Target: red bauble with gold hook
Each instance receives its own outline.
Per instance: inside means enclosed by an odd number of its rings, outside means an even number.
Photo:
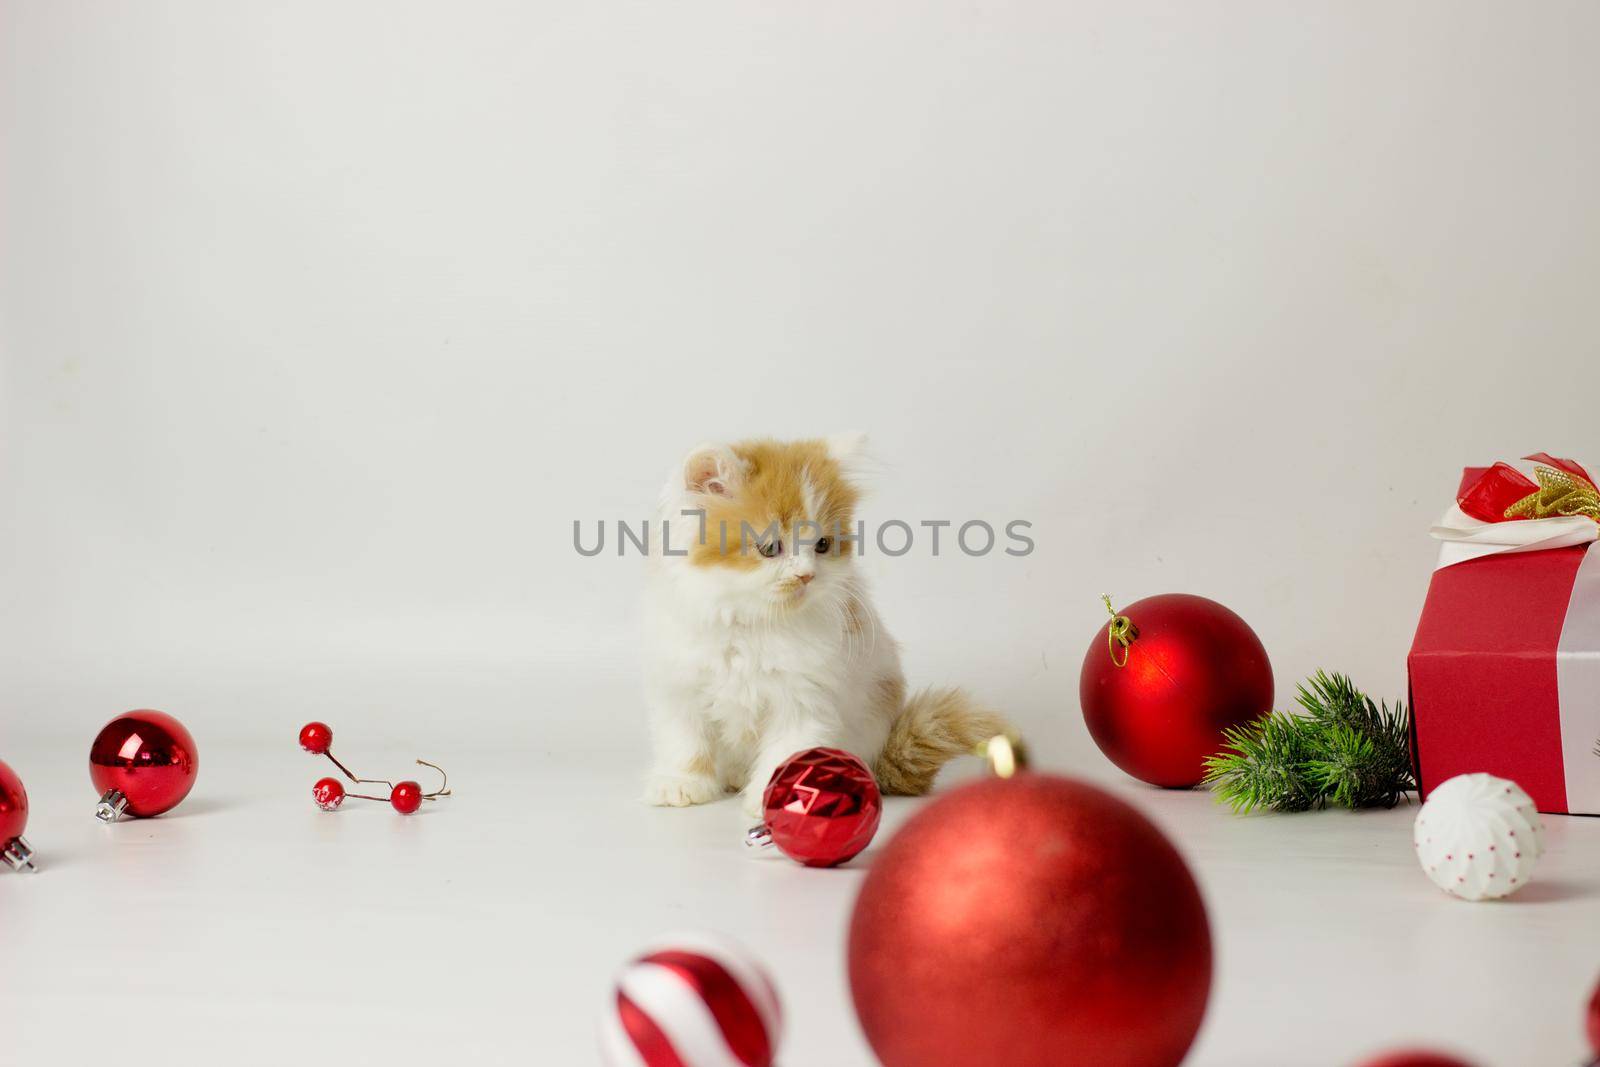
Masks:
[[[1190,787],[1204,779],[1204,760],[1222,749],[1224,729],[1245,724],[1270,712],[1274,693],[1272,669],[1263,643],[1239,615],[1215,601],[1185,593],[1147,597],[1115,612],[1090,644],[1080,674],[1080,702],[1088,730],[1105,756],[1134,778],[1162,787]]]

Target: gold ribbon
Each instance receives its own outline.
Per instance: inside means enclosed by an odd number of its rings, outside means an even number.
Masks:
[[[1594,485],[1582,478],[1557,469],[1541,465],[1534,468],[1534,477],[1540,488],[1504,510],[1504,519],[1530,518],[1539,519],[1555,516],[1585,516],[1600,524],[1600,494]]]
[[[1109,595],[1101,596],[1108,612],[1113,617],[1107,631],[1108,641],[1108,648],[1115,667],[1124,667],[1127,662],[1131,645],[1139,636],[1138,628],[1127,615],[1118,615],[1113,607]],[[1118,658],[1118,648],[1121,648],[1121,659]]]

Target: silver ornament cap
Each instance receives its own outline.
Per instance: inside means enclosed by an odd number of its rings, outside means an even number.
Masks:
[[[37,867],[33,861],[33,850],[26,840],[19,835],[6,844],[0,851],[0,858],[14,870],[20,871],[25,868],[31,872],[37,872]]]

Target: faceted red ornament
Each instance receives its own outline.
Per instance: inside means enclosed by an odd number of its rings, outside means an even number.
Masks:
[[[333,811],[340,807],[344,800],[346,794],[342,784],[332,777],[324,777],[316,782],[313,788],[314,801],[323,811]]]
[[[1235,613],[1213,600],[1185,594],[1167,594],[1136,601],[1103,627],[1087,651],[1080,676],[1080,701],[1087,728],[1104,754],[1123,771],[1140,780],[1163,787],[1191,787],[1204,779],[1204,760],[1221,749],[1223,729],[1255,720],[1271,711],[1275,685],[1266,650],[1253,630]],[[1124,642],[1114,639],[1125,623],[1131,623]]]
[[[1125,802],[1082,782],[1037,772],[966,784],[925,806],[881,849],[862,884],[849,932],[848,969],[854,1003],[865,1034],[884,1067],[1079,1067],[1177,1067],[1194,1040],[1207,1004],[1212,968],[1211,936],[1203,902],[1184,860],[1155,826]]]
[[[113,821],[124,813],[142,817],[156,816],[179,804],[192,789],[198,772],[198,753],[191,734],[175,718],[160,711],[137,710],[115,718],[101,730],[92,743],[89,762],[91,779],[101,798],[95,814],[104,821]]]
[[[810,867],[830,867],[845,863],[866,848],[878,828],[882,806],[880,791],[870,769],[857,757],[840,749],[817,747],[793,755],[776,769],[763,794],[765,824],[752,830],[746,839],[753,845],[775,844],[788,857]]]
[[[415,813],[421,806],[423,795],[420,785],[414,781],[403,781],[395,785],[391,793],[390,801],[395,810],[402,814],[407,815]]]
[[[1474,1065],[1449,1055],[1424,1051],[1399,1051],[1387,1053],[1363,1062],[1359,1067],[1474,1067]]]
[[[25,866],[34,870],[31,860],[32,850],[23,837],[28,818],[28,799],[22,781],[5,762],[0,762],[0,857],[15,870]]]
[[[299,735],[299,744],[307,752],[318,755],[325,754],[330,750],[332,741],[332,730],[328,725],[317,721],[306,723],[301,729]]]

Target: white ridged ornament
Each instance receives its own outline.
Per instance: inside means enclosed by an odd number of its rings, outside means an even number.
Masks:
[[[1532,799],[1514,782],[1485,773],[1472,773],[1450,778],[1431,791],[1414,822],[1413,843],[1422,869],[1438,887],[1455,896],[1472,901],[1504,897],[1526,885],[1543,850],[1543,826]]]
[[[662,941],[626,966],[618,977],[610,1008],[602,1020],[600,1038],[603,1064],[615,1067],[772,1067],[780,1035],[781,1011],[776,991],[763,965],[745,949],[730,940],[706,934],[684,934]]]

